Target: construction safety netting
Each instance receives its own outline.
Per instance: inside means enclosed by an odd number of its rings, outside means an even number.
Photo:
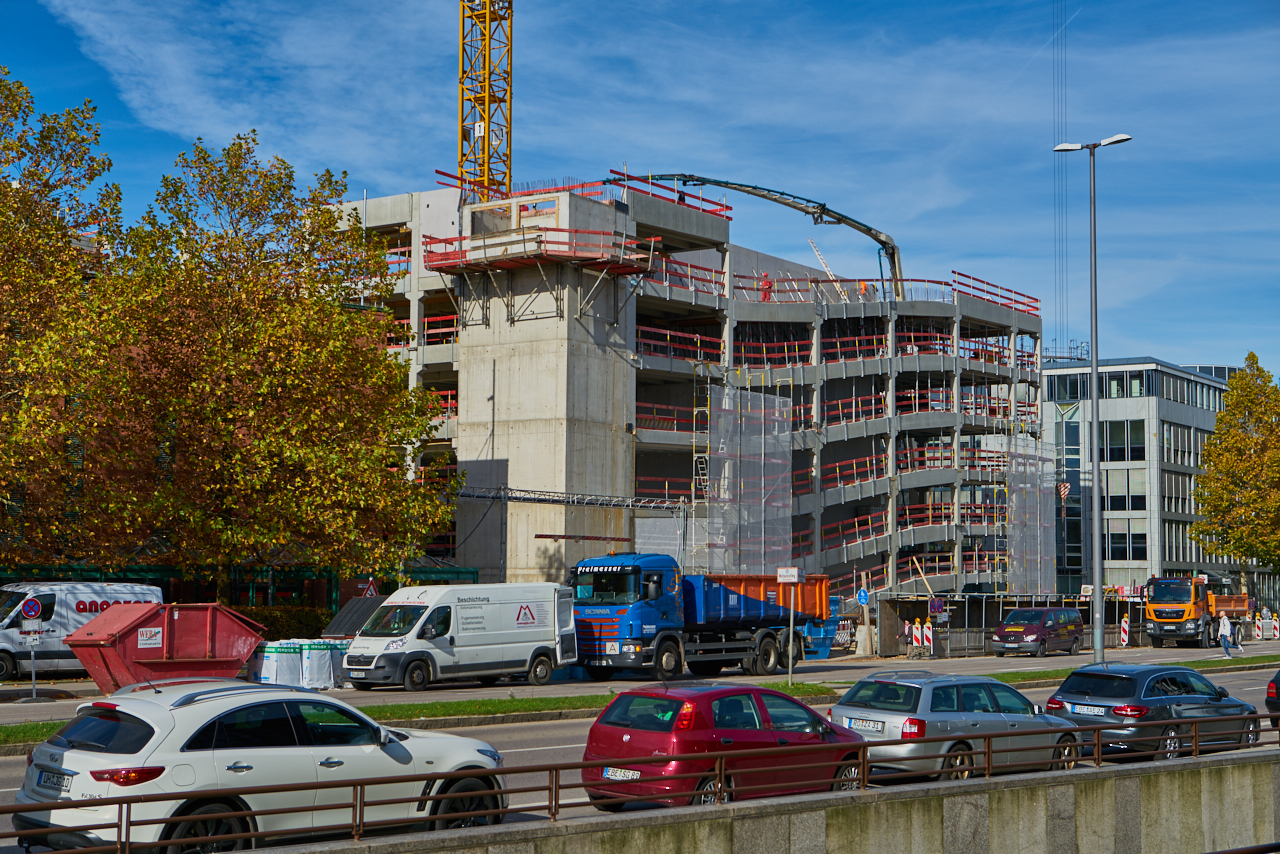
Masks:
[[[1034,434],[1020,432],[1004,437],[1008,442],[1009,460],[1007,477],[1008,519],[1007,537],[1009,593],[1052,593],[1056,591],[1056,577],[1054,537],[1055,477],[1053,459],[1045,455],[1043,443]]]

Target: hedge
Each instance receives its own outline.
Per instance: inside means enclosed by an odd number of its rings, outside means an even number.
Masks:
[[[299,606],[250,606],[235,608],[237,612],[265,626],[264,641],[284,640],[296,638],[319,638],[323,630],[333,618],[333,613],[327,609]]]

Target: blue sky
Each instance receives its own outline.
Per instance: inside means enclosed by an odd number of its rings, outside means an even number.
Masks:
[[[1088,156],[1053,154],[1052,0],[993,2],[643,2],[516,0],[514,170],[516,181],[566,176],[596,179],[625,164],[634,172],[690,172],[782,189],[820,200],[888,233],[900,244],[907,277],[946,279],[954,269],[1038,296],[1045,302],[1046,339],[1056,335],[1053,157],[1070,157],[1069,336],[1088,337]],[[39,108],[53,111],[91,97],[131,216],[143,211],[175,157],[198,136],[217,144],[249,128],[304,175],[327,167],[348,172],[353,197],[435,188],[434,170],[454,168],[457,18],[454,0],[367,4],[265,0],[0,0],[0,62],[34,90]],[[1249,348],[1280,373],[1280,44],[1280,5],[1273,0],[1102,3],[1067,0],[1067,136],[1082,143],[1128,132],[1135,141],[1098,152],[1100,356],[1150,355],[1176,362],[1241,364]],[[840,275],[876,276],[875,244],[848,230],[813,226],[792,211],[735,197],[734,241],[811,264],[811,236]]]

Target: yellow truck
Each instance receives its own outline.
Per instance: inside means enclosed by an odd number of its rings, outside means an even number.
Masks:
[[[1195,643],[1201,648],[1208,648],[1215,642],[1217,611],[1222,610],[1235,622],[1246,616],[1248,609],[1248,595],[1215,594],[1205,577],[1198,576],[1191,578],[1152,578],[1144,588],[1145,610],[1145,629],[1153,647],[1162,647],[1166,641],[1181,643]]]

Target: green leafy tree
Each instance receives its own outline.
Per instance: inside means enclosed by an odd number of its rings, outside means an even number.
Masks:
[[[1192,525],[1191,534],[1209,552],[1264,566],[1280,566],[1280,391],[1269,372],[1261,368],[1254,352],[1247,356],[1245,368],[1230,378],[1223,411],[1218,414],[1214,434],[1207,439],[1201,454],[1205,471],[1198,479],[1196,496],[1203,519]]]
[[[97,151],[99,132],[90,103],[55,114],[36,114],[31,92],[0,66],[0,563],[57,563],[84,558],[87,544],[104,538],[98,523],[115,526],[105,515],[92,512],[88,495],[101,485],[93,472],[85,469],[85,448],[95,440],[100,423],[85,402],[84,375],[103,363],[110,346],[101,335],[76,336],[70,330],[94,326],[84,315],[104,261],[95,231],[112,229],[118,220],[118,190],[106,184],[91,198],[93,187],[111,167],[109,159]]]
[[[384,346],[395,327],[386,313],[361,307],[380,305],[392,288],[384,246],[343,213],[344,180],[325,171],[310,189],[296,190],[292,167],[278,158],[261,161],[252,132],[217,152],[199,142],[181,158],[139,224],[119,233],[112,247],[113,262],[102,280],[100,310],[112,317],[113,363],[96,378],[95,393],[111,402],[112,429],[99,447],[117,465],[114,513],[139,546],[116,560],[160,562],[217,574],[221,599],[226,597],[227,567],[335,566],[353,572],[392,569],[418,554],[420,542],[449,524],[455,482],[439,470],[412,471],[413,450],[432,436],[440,401],[429,391],[408,388],[406,365]],[[436,486],[420,487],[413,474]]]

